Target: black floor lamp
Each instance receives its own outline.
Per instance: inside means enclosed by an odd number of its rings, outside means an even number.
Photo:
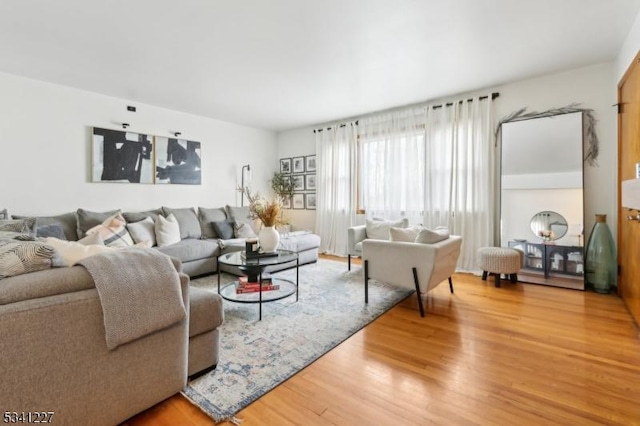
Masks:
[[[243,206],[244,198],[244,192],[245,186],[244,182],[245,178],[245,168],[247,172],[247,180],[249,184],[251,180],[251,169],[249,164],[242,166],[241,181],[241,186],[242,190],[241,197],[241,206]]]

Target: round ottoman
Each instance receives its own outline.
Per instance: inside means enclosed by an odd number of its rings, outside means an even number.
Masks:
[[[517,273],[521,268],[523,260],[523,253],[519,250],[509,248],[497,247],[483,247],[478,249],[477,254],[478,265],[483,271],[482,280],[486,280],[488,273],[493,273],[495,276],[495,286],[500,287],[501,283],[500,276],[503,274],[508,275],[511,283],[517,283]]]

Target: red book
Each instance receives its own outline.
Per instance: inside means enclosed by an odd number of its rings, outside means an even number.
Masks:
[[[236,288],[236,294],[249,293],[255,293],[260,291],[260,288],[257,286],[253,287],[240,287]],[[264,285],[263,284],[262,289],[263,292],[268,291],[279,290],[280,285]]]

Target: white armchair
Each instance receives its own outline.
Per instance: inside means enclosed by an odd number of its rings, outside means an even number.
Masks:
[[[365,303],[368,303],[368,280],[372,279],[398,286],[410,288],[415,288],[421,316],[424,317],[424,310],[421,295],[425,294],[448,278],[451,294],[454,290],[451,277],[454,272],[459,257],[462,240],[461,236],[451,236],[445,240],[431,244],[426,244],[410,242],[401,242],[366,239],[362,244],[362,257],[364,264]]]
[[[361,225],[348,228],[348,245],[347,249],[348,259],[348,270],[351,270],[351,256],[362,257],[362,244],[365,239],[389,240],[389,229],[392,227],[408,228],[408,218],[401,218],[395,221],[387,221],[382,219],[374,218],[376,219],[366,220],[366,225]]]

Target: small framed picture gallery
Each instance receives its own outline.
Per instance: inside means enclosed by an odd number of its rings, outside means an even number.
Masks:
[[[315,155],[311,155],[309,156],[305,156],[305,171],[308,173],[312,172],[316,172],[316,157]]]
[[[305,175],[293,175],[292,178],[293,190],[296,191],[303,191],[305,188]]]
[[[284,159],[280,159],[280,173],[286,174],[290,174],[291,172],[291,168],[292,162],[291,158],[282,158]]]
[[[308,210],[316,210],[316,194],[314,193],[307,193],[309,194],[304,194],[305,196],[305,208]]]
[[[304,173],[305,169],[305,157],[293,157],[292,160],[292,172],[295,173]]]
[[[305,194],[299,193],[295,194],[293,194],[292,199],[292,204],[293,209],[304,209],[305,207]]]
[[[316,175],[314,174],[308,174],[303,176],[305,176],[305,190],[311,190],[315,191],[316,189]]]
[[[292,206],[291,205],[292,200],[291,197],[287,197],[289,198],[283,198],[281,201],[282,207],[285,209],[291,209]]]

